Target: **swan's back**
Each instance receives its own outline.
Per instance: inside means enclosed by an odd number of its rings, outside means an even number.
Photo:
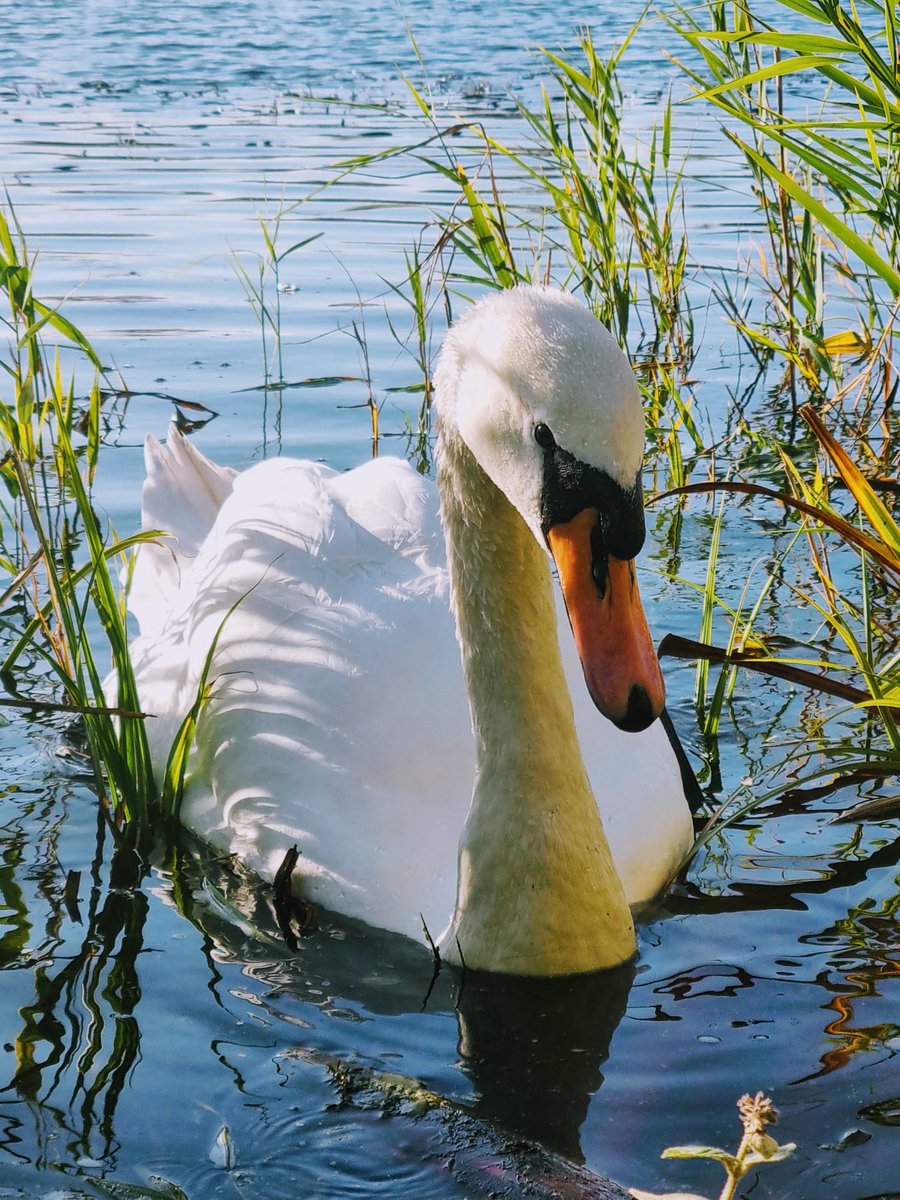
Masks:
[[[470,718],[449,603],[445,554],[435,486],[402,460],[384,457],[342,474],[320,464],[288,459],[267,460],[240,474],[208,462],[185,438],[173,433],[165,447],[148,438],[143,528],[167,530],[173,537],[141,547],[129,601],[142,631],[131,648],[143,709],[157,715],[147,723],[155,765],[161,771],[179,724],[195,700],[210,645],[221,629],[213,670],[214,696],[202,712],[181,816],[200,836],[271,881],[291,846],[298,845],[304,893],[312,902],[421,939],[421,914],[436,939],[451,916],[455,899],[458,840],[472,796],[475,760]],[[560,600],[561,645],[581,746],[626,896],[633,904],[657,893],[690,843],[690,825],[675,758],[659,722],[641,734],[621,733],[591,704]]]
[[[306,896],[326,907],[353,913],[377,925],[421,936],[420,910],[436,935],[449,917],[455,895],[456,845],[470,800],[474,764],[468,712],[448,603],[446,570],[434,486],[399,459],[382,459],[342,475],[318,464],[286,459],[265,461],[236,476],[211,464],[184,440],[173,436],[165,448],[149,442],[144,527],[168,528],[175,536],[174,546],[143,548],[131,603],[142,630],[133,650],[144,709],[159,715],[150,725],[155,762],[161,765],[183,715],[193,701],[211,642],[221,627],[214,668],[215,694],[198,727],[182,816],[202,836],[271,880],[290,845],[299,845]]]

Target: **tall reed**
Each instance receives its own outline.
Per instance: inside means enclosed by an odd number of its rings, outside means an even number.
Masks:
[[[900,290],[900,166],[900,76],[896,10],[892,0],[867,0],[866,5],[845,7],[837,0],[779,0],[791,28],[777,28],[754,11],[752,0],[708,0],[704,25],[697,10],[678,6],[669,20],[699,57],[701,66],[681,63],[695,88],[695,102],[706,101],[722,114],[725,132],[750,167],[769,238],[767,268],[770,313],[761,326],[739,321],[742,332],[764,352],[780,352],[788,362],[794,394],[798,375],[811,388],[836,381],[843,357],[869,355],[889,325]],[[826,332],[828,302],[847,288],[862,327]],[[810,115],[808,93],[795,97],[789,85],[798,80],[812,85],[818,98]],[[882,386],[893,386],[887,364]]]
[[[618,68],[637,30],[636,24],[607,59],[599,54],[589,30],[580,35],[578,62],[545,50],[550,76],[540,108],[520,102],[519,111],[531,136],[523,145],[507,146],[478,124],[469,126],[484,157],[468,170],[453,153],[445,161],[416,149],[415,154],[459,188],[460,202],[441,223],[440,249],[451,243],[466,262],[448,271],[447,280],[506,288],[524,281],[539,282],[553,276],[570,289],[581,293],[596,316],[626,345],[631,334],[645,356],[680,361],[690,357],[693,329],[686,297],[687,241],[681,221],[680,172],[670,166],[672,103],[665,105],[662,120],[642,149],[625,131]],[[522,192],[521,184],[528,185],[528,202],[513,207],[504,197],[511,192]],[[418,103],[439,130],[425,97],[413,88]]]
[[[116,577],[117,569],[128,574],[131,550],[139,543],[158,535],[150,531],[119,539],[95,507],[92,489],[101,446],[100,361],[84,335],[58,311],[35,298],[32,261],[11,209],[0,210],[0,286],[9,306],[4,322],[11,337],[9,361],[5,362],[6,394],[0,397],[0,479],[2,483],[0,545],[0,567],[10,576],[0,604],[0,624],[7,642],[0,675],[16,693],[2,702],[77,714],[83,723],[89,761],[100,794],[117,820],[145,822],[157,795],[145,727],[130,660],[124,595]],[[61,361],[69,350],[92,370],[93,382],[85,401],[76,400],[74,377],[65,380]],[[110,665],[100,659],[100,647],[105,645],[115,672],[115,696],[110,704],[103,686]],[[44,340],[49,333],[60,339],[51,358]],[[55,682],[62,699],[47,698],[45,688]]]
[[[698,676],[704,682],[697,701],[706,700],[706,663],[721,663],[718,682],[704,715],[704,731],[714,737],[737,670],[767,675],[829,698],[805,742],[818,755],[806,773],[807,778],[886,778],[900,773],[900,655],[896,609],[900,588],[900,525],[873,485],[809,404],[799,411],[810,430],[821,459],[810,471],[802,471],[782,446],[776,445],[787,485],[783,490],[745,481],[717,481],[689,484],[673,490],[678,496],[715,492],[779,504],[789,519],[787,544],[770,558],[756,602],[747,607],[748,583],[736,607],[732,608],[717,593],[718,522],[705,583],[699,643],[666,636],[660,653],[699,661]],[[779,607],[801,604],[819,623],[806,643],[788,652],[755,627],[763,603],[771,596]],[[782,782],[769,792],[743,798],[728,813],[728,822],[795,785]],[[711,645],[714,613],[725,620],[726,647]],[[784,570],[790,558],[796,567],[789,577]]]

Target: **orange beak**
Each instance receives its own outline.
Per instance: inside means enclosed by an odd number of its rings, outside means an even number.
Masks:
[[[661,713],[666,699],[664,683],[639,596],[633,561],[603,555],[602,561],[596,561],[591,535],[600,522],[596,508],[586,508],[570,521],[552,526],[546,534],[559,574],[565,604],[590,695],[598,709],[622,730],[637,732],[648,727]]]

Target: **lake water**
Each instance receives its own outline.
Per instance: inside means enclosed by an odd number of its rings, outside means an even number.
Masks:
[[[749,818],[699,856],[682,887],[641,923],[639,962],[609,977],[545,985],[438,978],[425,948],[328,918],[294,953],[283,944],[264,889],[193,846],[175,863],[160,852],[150,878],[136,881],[128,854],[115,854],[59,724],[13,717],[0,731],[3,771],[0,811],[0,1196],[239,1197],[448,1197],[522,1193],[501,1165],[535,1160],[515,1139],[531,1139],[628,1185],[718,1191],[718,1166],[658,1161],[661,1148],[676,1143],[737,1144],[736,1097],[764,1088],[781,1108],[780,1137],[800,1144],[792,1160],[768,1170],[752,1194],[822,1200],[900,1196],[897,823],[829,824],[857,798],[857,788]],[[533,2],[340,3],[35,0],[0,6],[0,174],[37,259],[38,294],[58,299],[132,391],[103,463],[100,497],[121,532],[137,523],[143,435],[164,435],[176,398],[219,413],[195,438],[208,455],[236,465],[285,451],[351,467],[371,453],[362,383],[265,391],[259,327],[234,266],[254,271],[263,246],[256,214],[311,197],[286,219],[281,245],[322,234],[282,264],[281,323],[286,381],[364,374],[352,323],[364,331],[374,392],[383,403],[381,453],[403,452],[405,420],[415,412],[415,365],[392,337],[384,310],[409,323],[386,282],[403,277],[403,254],[423,222],[450,202],[449,187],[400,158],[321,190],[339,160],[421,140],[423,131],[400,74],[422,78],[403,21],[414,31],[441,114],[481,119],[510,139],[522,136],[510,92],[534,98],[544,71],[536,45],[574,46],[574,27],[591,21],[598,46],[623,36],[641,7]],[[690,154],[687,217],[699,266],[734,269],[737,245],[750,246],[756,219],[746,181],[714,126],[690,112],[676,128],[676,144]],[[741,677],[720,741],[719,775],[710,796],[759,787],[784,742],[815,718],[816,702],[758,678]],[[728,328],[707,304],[710,278],[698,267],[693,292],[703,344],[694,370],[704,422],[718,429],[743,368]],[[664,57],[673,37],[663,24],[647,20],[623,74],[629,130],[647,129],[674,72]],[[698,635],[695,593],[662,577],[671,512],[655,516],[644,584],[653,631]],[[769,544],[766,522],[740,515],[725,527],[722,588],[733,597]],[[387,1099],[380,1072],[418,1081],[474,1118],[415,1121],[410,1100]],[[699,770],[705,762],[691,698],[692,667],[669,667],[670,710]],[[701,500],[686,509],[678,573],[702,579],[712,517]],[[797,607],[767,615],[780,631],[808,638],[815,623]]]

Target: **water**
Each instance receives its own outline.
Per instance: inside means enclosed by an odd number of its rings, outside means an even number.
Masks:
[[[434,983],[426,949],[328,918],[291,953],[278,929],[265,890],[190,844],[176,863],[161,847],[141,888],[128,853],[114,854],[62,723],[14,718],[0,732],[4,776],[0,826],[2,1045],[0,1052],[0,1196],[145,1195],[204,1197],[461,1197],[509,1187],[534,1153],[509,1147],[504,1130],[631,1185],[715,1191],[718,1167],[658,1161],[663,1146],[682,1142],[737,1143],[736,1096],[765,1088],[782,1109],[780,1136],[800,1144],[795,1157],[765,1175],[755,1194],[839,1200],[900,1194],[897,971],[897,823],[829,824],[859,789],[766,812],[709,847],[679,892],[642,922],[637,965],[601,979],[511,986],[444,973]],[[379,1],[349,6],[260,1],[130,5],[47,0],[0,8],[0,171],[38,259],[39,292],[59,300],[136,394],[117,410],[101,497],[120,531],[135,525],[144,433],[164,434],[176,397],[220,414],[195,436],[206,453],[239,466],[264,453],[294,452],[350,467],[370,453],[361,382],[264,392],[259,329],[235,274],[234,255],[252,272],[263,244],[255,215],[316,191],[338,160],[422,138],[399,72],[421,76],[396,7]],[[385,434],[401,434],[416,397],[388,390],[416,382],[415,366],[392,339],[382,309],[404,316],[383,280],[401,276],[403,250],[448,188],[396,161],[316,194],[287,220],[283,244],[323,234],[283,264],[281,302],[285,379],[364,374],[351,322],[363,323]],[[404,5],[448,123],[457,110],[518,136],[510,88],[534,97],[542,69],[534,45],[572,44],[575,25],[592,19],[599,44],[621,35],[639,11],[631,4],[599,16],[591,4],[568,8],[563,25],[553,5],[470,2]],[[754,219],[744,180],[717,133],[684,125],[679,136],[690,148],[692,248],[707,266],[731,264]],[[745,676],[721,739],[721,794],[762,779],[786,739],[817,716],[814,702]],[[658,110],[665,27],[648,22],[625,77],[629,128],[644,128]],[[728,333],[712,329],[697,365],[706,420],[719,421],[740,371]],[[697,634],[693,595],[648,575],[654,631]],[[762,524],[736,517],[724,536],[723,567],[738,587],[762,551]],[[702,579],[710,519],[699,502],[686,512],[679,572]],[[668,670],[672,715],[700,764],[687,666]],[[408,1083],[391,1094],[384,1073],[419,1082],[455,1106],[417,1121]],[[765,613],[769,627],[808,637],[809,617],[798,608]],[[665,563],[669,516],[658,516],[647,564]],[[564,1168],[551,1159],[543,1184]]]

